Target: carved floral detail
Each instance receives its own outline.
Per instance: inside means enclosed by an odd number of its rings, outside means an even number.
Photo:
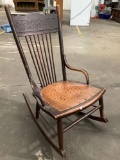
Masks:
[[[16,30],[18,33],[23,32],[28,32],[33,31],[31,32],[36,31],[49,29],[47,30],[52,29],[58,28],[57,17],[58,16],[53,16],[53,18],[51,14],[51,17],[48,17],[44,16],[44,18],[40,19],[41,18],[35,19],[34,20],[34,15],[32,19],[31,18],[29,19],[26,17],[25,19],[23,15],[23,19],[19,19],[19,17],[16,18],[16,16],[14,20],[14,25],[16,29]]]

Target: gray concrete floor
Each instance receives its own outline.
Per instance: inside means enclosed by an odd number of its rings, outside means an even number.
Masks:
[[[76,27],[69,27],[69,12],[64,12],[64,19],[62,27],[65,47],[65,51],[69,63],[74,67],[86,69],[90,75],[90,83],[96,85],[106,87],[107,91],[104,97],[105,109],[105,114],[110,122],[106,124],[90,120],[85,120],[64,134],[65,146],[67,154],[66,160],[119,160],[120,152],[120,107],[119,103],[120,99],[120,24],[110,20],[92,19],[89,27],[80,27],[82,37],[79,36]],[[11,33],[5,33],[0,35],[0,160],[60,160],[62,159],[43,137],[34,123],[28,110],[23,98],[22,93],[26,92],[31,94],[31,89],[18,52],[15,45],[13,37]],[[56,35],[54,35],[54,49],[56,50],[55,59],[57,64],[58,76],[60,80],[59,53],[57,49]],[[69,72],[69,79],[83,81],[84,79],[80,74]],[[0,26],[8,22],[5,14],[3,10],[0,10]],[[70,120],[68,119],[65,123]]]

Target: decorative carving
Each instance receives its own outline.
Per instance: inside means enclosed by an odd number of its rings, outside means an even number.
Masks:
[[[40,13],[31,13],[31,14],[24,16],[13,16],[13,20],[15,28],[17,33],[32,32],[48,30],[58,29],[57,15],[53,14],[45,15],[44,16],[39,14]]]

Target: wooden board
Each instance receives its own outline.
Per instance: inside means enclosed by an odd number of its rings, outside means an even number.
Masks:
[[[60,19],[62,23],[63,15],[63,0],[56,0],[56,4],[60,6]]]

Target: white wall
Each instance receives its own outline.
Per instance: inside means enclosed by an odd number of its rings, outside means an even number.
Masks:
[[[4,4],[3,3],[3,0],[0,0],[0,5]]]
[[[66,10],[70,10],[71,6],[71,0],[63,0],[63,9]],[[98,5],[100,1],[101,0],[92,0],[92,5],[91,9],[96,5]]]
[[[13,0],[0,0],[4,6],[4,4],[8,4],[12,6],[13,8],[14,6]]]
[[[71,0],[63,0],[63,10],[70,10],[71,8]],[[92,0],[92,5],[94,2],[95,1],[100,1],[98,0]]]
[[[63,10],[70,10],[71,6],[71,0],[63,0]]]

